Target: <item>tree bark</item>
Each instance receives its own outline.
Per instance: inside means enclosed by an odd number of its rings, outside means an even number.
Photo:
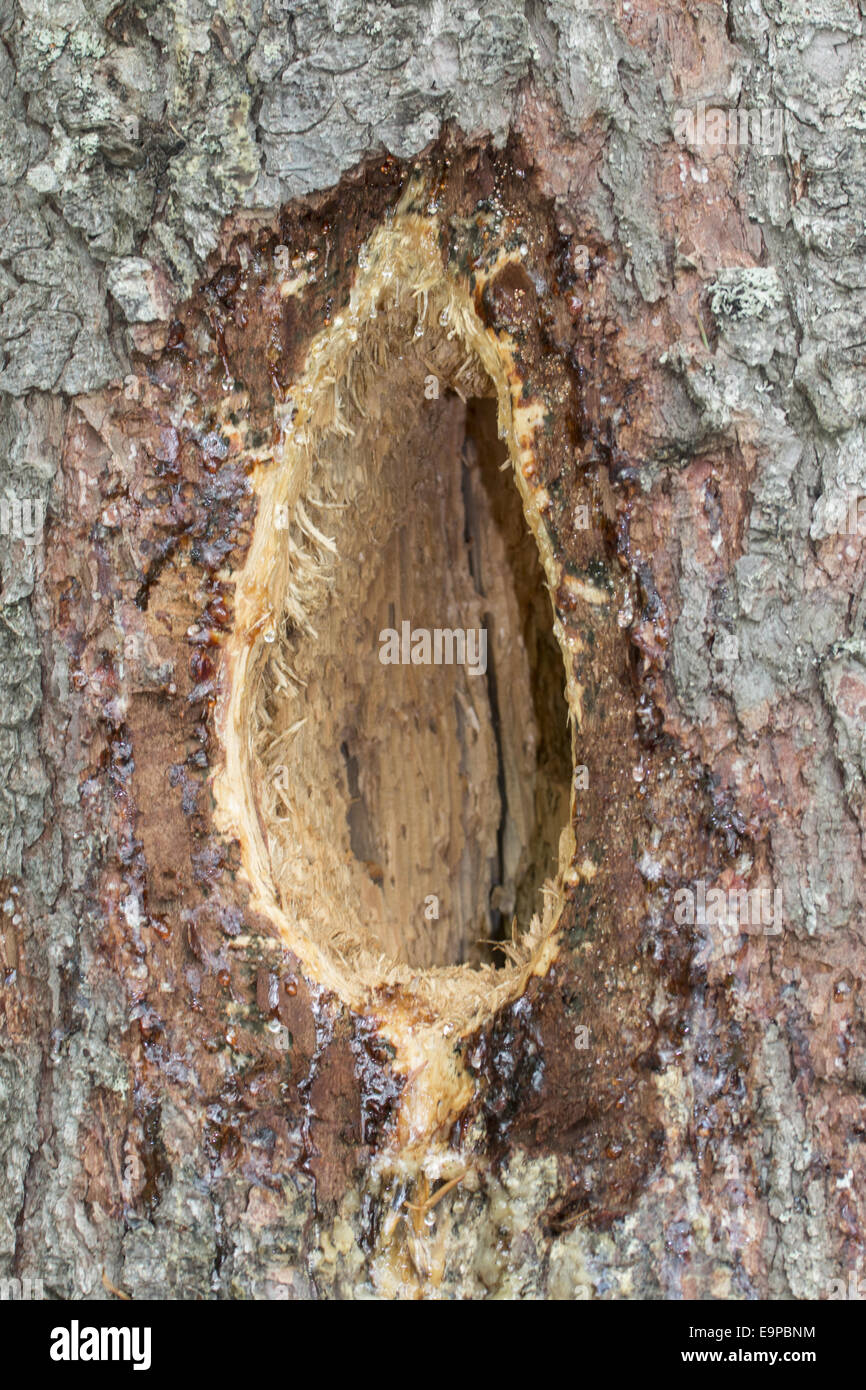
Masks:
[[[38,1278],[57,1297],[260,1298],[827,1298],[864,1273],[864,726],[862,234],[866,174],[858,132],[863,16],[832,0],[810,21],[775,3],[639,7],[504,2],[482,10],[364,2],[228,5],[0,3],[4,143],[0,165],[0,387],[2,398],[0,933],[0,1278]],[[423,682],[397,696],[377,658],[378,607],[403,598],[436,625],[493,632],[482,686],[455,670],[413,727]],[[409,806],[413,860],[402,860],[395,808]]]

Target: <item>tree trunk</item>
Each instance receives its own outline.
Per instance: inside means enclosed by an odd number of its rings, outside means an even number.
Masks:
[[[6,140],[0,162],[3,768],[0,951],[0,1278],[37,1279],[57,1297],[260,1298],[828,1298],[864,1272],[864,725],[862,237],[858,217],[866,189],[855,80],[863,20],[850,6],[827,4],[818,25],[772,3],[634,7],[505,2],[476,12],[417,4],[184,5],[146,0],[45,7],[0,4]]]

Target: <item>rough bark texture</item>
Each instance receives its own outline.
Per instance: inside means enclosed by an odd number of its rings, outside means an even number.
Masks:
[[[866,684],[862,536],[840,533],[837,500],[865,493],[863,317],[866,278],[863,17],[853,3],[685,5],[254,3],[0,3],[0,313],[3,493],[48,507],[41,540],[2,536],[0,1052],[0,1275],[38,1276],[60,1296],[107,1297],[104,1279],[138,1297],[820,1297],[864,1262],[866,1027],[862,890]],[[574,828],[586,871],[566,893],[557,961],[465,1041],[473,1097],[447,1139],[454,1159],[433,1207],[428,1172],[388,1156],[405,1083],[375,1023],[321,990],[249,906],[236,848],[214,831],[208,777],[220,754],[212,702],[234,586],[255,522],[255,494],[220,403],[224,382],[245,382],[249,429],[266,431],[311,338],[343,305],[359,248],[387,214],[418,157],[458,220],[494,196],[527,226],[526,273],[478,305],[491,332],[517,334],[540,397],[560,393],[541,476],[563,573],[588,576],[610,596],[590,614],[565,590],[554,595],[559,621],[585,643],[581,682],[591,695],[574,755],[590,772]],[[674,923],[674,892],[695,883],[780,890],[780,933]],[[781,148],[676,140],[677,110],[780,108]],[[334,262],[284,310],[269,299],[277,243]],[[568,529],[575,501],[592,506],[591,533]]]

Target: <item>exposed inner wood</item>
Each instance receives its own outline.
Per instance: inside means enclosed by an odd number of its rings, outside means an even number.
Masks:
[[[504,960],[491,943],[544,909],[539,889],[556,874],[559,837],[569,813],[571,763],[562,662],[552,634],[550,604],[534,539],[527,528],[505,446],[497,437],[495,396],[463,398],[445,387],[430,399],[431,354],[409,338],[399,358],[367,385],[363,413],[353,420],[354,436],[329,446],[328,470],[343,504],[331,507],[321,524],[335,540],[339,559],[332,568],[330,596],[315,617],[315,638],[291,625],[282,635],[283,655],[304,693],[268,691],[269,738],[292,752],[268,772],[338,858],[361,918],[386,956],[417,968]],[[421,632],[428,634],[433,658],[436,631],[465,634],[465,661],[460,663],[460,639],[443,638],[441,665],[425,661]],[[280,819],[269,827],[273,861],[280,862]],[[493,391],[482,372],[475,370],[471,388]],[[387,634],[396,635],[400,660],[383,662],[382,655],[394,657]],[[293,884],[277,871],[276,882],[287,899]]]

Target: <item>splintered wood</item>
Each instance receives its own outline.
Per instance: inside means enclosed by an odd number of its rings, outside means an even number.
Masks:
[[[543,877],[555,873],[559,834],[568,812],[569,746],[551,770],[539,767],[539,752],[548,748],[539,730],[535,702],[554,696],[553,729],[567,740],[562,668],[542,669],[552,688],[536,695],[533,678],[539,650],[556,658],[541,567],[512,479],[500,471],[508,451],[497,437],[495,399],[473,399],[468,406],[430,372],[431,354],[409,336],[386,370],[369,381],[362,407],[343,406],[353,434],[335,439],[322,463],[344,500],[326,515],[339,558],[322,612],[311,618],[317,638],[295,627],[263,670],[262,695],[267,707],[267,743],[262,776],[276,788],[278,804],[267,828],[271,859],[284,901],[291,897],[290,797],[343,864],[343,882],[384,952],[416,968],[486,961],[503,924],[508,937],[517,906],[531,919]],[[431,643],[437,630],[464,635],[463,662],[457,639],[437,665]],[[287,690],[280,674],[287,661],[303,694]]]
[[[548,440],[548,410],[527,395],[509,334],[493,334],[478,313],[486,275],[506,308],[526,298],[519,247],[491,247],[486,271],[477,256],[473,290],[459,268],[443,263],[441,232],[419,184],[362,247],[348,303],[316,336],[275,414],[282,434],[273,460],[253,465],[251,476],[258,503],[254,535],[237,585],[234,626],[225,643],[218,720],[224,759],[213,780],[220,831],[238,840],[252,900],[317,983],[376,1020],[407,1083],[400,1114],[398,1142],[423,1149],[466,1104],[472,1088],[460,1042],[555,957],[565,875],[573,872],[572,745],[579,694],[565,631],[550,598],[561,572],[544,519],[551,498],[538,482],[537,439]]]

